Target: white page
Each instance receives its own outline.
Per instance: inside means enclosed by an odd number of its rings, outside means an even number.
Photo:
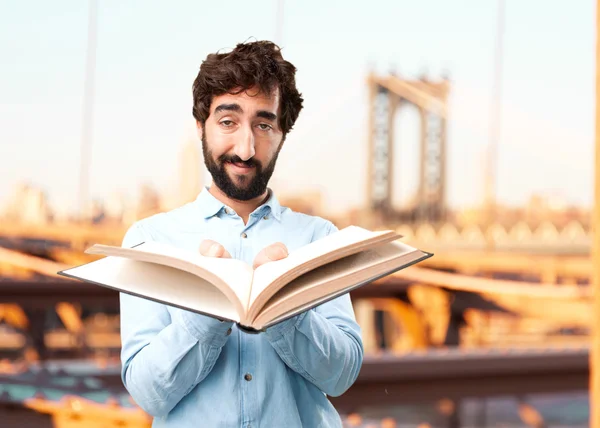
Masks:
[[[188,263],[195,266],[199,266],[216,276],[229,285],[230,287],[239,298],[244,307],[248,301],[253,271],[249,265],[242,261],[234,259],[217,258],[202,256],[199,252],[197,253],[186,250],[170,245],[153,241],[148,241],[140,245],[132,248],[96,246],[91,248],[98,248],[98,251],[94,250],[92,254],[111,254],[116,255],[126,249],[127,253],[126,257],[133,258],[145,256],[138,253],[142,252],[146,255],[160,255],[168,257],[168,260],[163,259],[159,261],[181,268],[181,262]],[[156,262],[159,260],[143,260]],[[196,268],[195,273],[200,273]]]
[[[251,304],[264,289],[267,286],[277,278],[296,267],[313,259],[315,259],[336,249],[348,246],[389,232],[385,231],[374,232],[355,226],[350,226],[339,231],[302,247],[298,249],[286,258],[282,260],[267,263],[254,271],[254,279],[250,299]]]
[[[117,257],[108,256],[99,260],[80,266],[65,270],[63,273],[128,293],[143,296],[166,303],[196,311],[213,314],[219,317],[239,321],[239,316],[234,306],[225,295],[209,282],[190,273],[163,265]]]
[[[401,242],[391,242],[367,251],[347,257],[320,267],[303,275],[289,283],[283,288],[266,304],[258,318],[256,327],[261,329],[268,318],[275,316],[268,324],[274,324],[291,312],[299,313],[326,300],[330,299],[330,295],[355,285],[389,270],[395,270],[400,266],[410,263],[423,257],[425,253]],[[325,290],[327,291],[320,297],[315,297]],[[351,281],[344,279],[352,277]],[[301,301],[305,303],[297,305]]]

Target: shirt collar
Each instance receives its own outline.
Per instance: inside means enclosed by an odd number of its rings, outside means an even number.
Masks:
[[[211,217],[217,214],[220,210],[224,208],[224,204],[216,198],[208,191],[208,187],[203,187],[202,191],[201,191],[196,200],[198,206],[202,217],[207,218]]]
[[[266,202],[262,205],[262,208],[266,206],[270,208],[271,213],[276,220],[280,221],[281,217],[281,213],[282,209],[278,200],[274,193],[271,189],[268,189],[270,195]]]
[[[197,204],[199,208],[201,216],[202,216],[206,219],[212,217],[217,214],[223,209],[225,208],[225,204],[216,198],[208,191],[208,187],[204,187],[196,199]],[[271,213],[276,220],[280,221],[282,209],[277,198],[272,190],[268,188],[269,195],[270,195],[266,202],[257,208],[254,212],[258,212],[268,207]]]

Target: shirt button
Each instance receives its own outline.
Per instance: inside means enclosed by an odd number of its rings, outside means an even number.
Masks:
[[[225,212],[228,214],[231,214],[231,210],[229,208],[225,208]]]
[[[242,238],[247,238],[247,234],[244,232],[242,232],[241,235]]]
[[[268,218],[268,215],[266,215],[262,218],[265,220],[268,220],[269,216]]]
[[[252,375],[250,373],[246,373],[244,377],[245,380],[247,381],[251,381],[252,379]]]
[[[226,333],[227,337],[228,336],[232,333],[232,330],[233,329],[229,328]]]

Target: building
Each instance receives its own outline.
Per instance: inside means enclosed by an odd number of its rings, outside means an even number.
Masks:
[[[25,223],[38,224],[45,224],[52,221],[53,215],[47,200],[47,197],[44,191],[28,183],[18,185],[6,208],[4,215],[6,219]]]

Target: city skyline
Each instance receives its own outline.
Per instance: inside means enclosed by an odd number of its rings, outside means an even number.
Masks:
[[[463,2],[465,8],[433,1],[418,4],[378,2],[380,11],[345,4],[346,20],[330,25],[338,10],[332,5],[319,5],[320,16],[313,17],[322,34],[308,34],[302,27],[317,3],[302,7],[286,1],[282,43],[284,55],[298,67],[298,84],[305,97],[305,109],[283,148],[272,184],[290,191],[322,190],[327,211],[341,212],[361,206],[365,198],[367,106],[365,78],[371,64],[383,75],[395,66],[400,75],[419,76],[425,66],[433,79],[448,70],[451,79],[449,132],[448,203],[455,207],[473,206],[483,201],[484,158],[487,147],[495,29],[495,1],[485,5]],[[276,1],[259,11],[241,2],[227,32],[219,32],[218,19],[225,10],[213,4],[207,10],[191,3],[174,10],[150,2],[140,15],[134,4],[115,6],[99,3],[97,77],[90,190],[93,198],[104,198],[119,190],[129,193],[147,181],[164,194],[178,188],[178,150],[192,128],[190,87],[201,60],[208,53],[250,38],[274,38]],[[593,102],[593,2],[571,4],[567,20],[559,4],[544,4],[544,19],[539,19],[535,2],[522,5],[507,0],[504,83],[498,181],[499,202],[514,205],[526,202],[533,193],[559,194],[571,204],[589,206],[592,198]],[[0,110],[7,124],[0,128],[0,157],[5,160],[0,176],[0,206],[4,206],[14,186],[26,180],[47,190],[53,206],[76,209],[88,4],[72,2],[69,6],[42,5],[34,11],[22,6],[0,15],[12,45],[1,43],[8,66],[0,72],[0,89],[6,95],[0,102]],[[399,156],[394,163],[399,174],[398,200],[409,198],[417,180],[418,125],[415,112],[408,109],[397,117]],[[392,26],[388,15],[403,17],[403,26]],[[34,37],[34,27],[49,37],[44,42]],[[441,16],[428,16],[431,7],[439,11]],[[328,46],[337,51],[335,56],[320,46]],[[353,32],[362,23],[363,36]]]

